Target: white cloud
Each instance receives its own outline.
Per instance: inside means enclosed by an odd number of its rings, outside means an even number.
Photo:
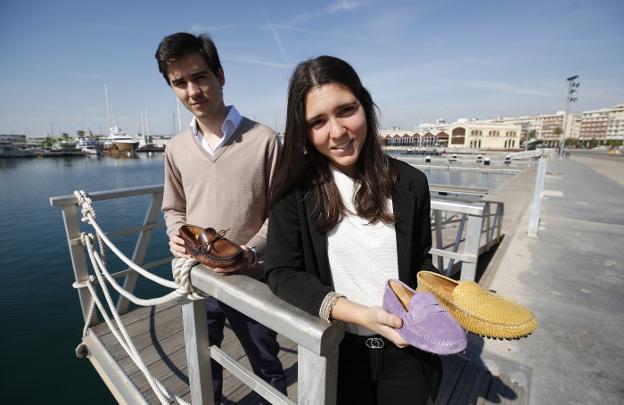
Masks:
[[[102,75],[98,74],[86,73],[74,73],[69,75],[70,77],[82,79],[86,79],[93,80],[91,79],[100,80],[109,80],[113,79],[109,76]]]
[[[189,31],[194,34],[197,35],[204,33],[210,34],[215,32],[222,31],[231,30],[237,28],[236,26],[232,25],[209,25],[191,24]]]
[[[339,11],[349,11],[365,6],[369,1],[346,0],[338,0],[333,4],[329,5],[326,9],[329,13],[333,14]]]
[[[265,66],[283,69],[291,69],[293,66],[289,64],[283,64],[272,62],[255,59],[242,56],[228,56],[223,58],[223,60],[235,62]]]
[[[278,31],[273,23],[270,19],[264,8],[259,1],[259,5],[264,15],[268,25],[272,33],[276,43],[283,57],[286,64],[290,64],[289,59],[283,46]]]
[[[531,88],[526,87],[519,85],[509,83],[488,81],[466,81],[464,84],[469,87],[485,90],[510,93],[523,95],[544,96],[550,96],[551,94],[538,90]]]
[[[316,12],[308,12],[299,14],[293,17],[286,25],[295,27],[300,24],[303,24],[309,21],[323,16],[340,12],[350,12],[360,8],[368,4],[370,1],[344,0],[338,0],[321,10]]]

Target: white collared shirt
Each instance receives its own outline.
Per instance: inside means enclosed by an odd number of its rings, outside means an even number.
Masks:
[[[196,117],[193,118],[189,126],[190,126],[193,133],[202,146],[208,153],[212,154],[229,140],[236,131],[242,120],[242,116],[232,104],[231,106],[226,106],[226,111],[227,113],[221,128],[223,135],[218,143],[215,145],[214,150],[211,148],[197,124]]]

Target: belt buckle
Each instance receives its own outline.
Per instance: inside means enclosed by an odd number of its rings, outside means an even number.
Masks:
[[[376,337],[371,337],[366,339],[365,344],[369,349],[382,349],[385,345],[385,343],[383,339]]]

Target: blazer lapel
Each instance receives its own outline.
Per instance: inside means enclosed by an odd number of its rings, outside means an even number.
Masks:
[[[304,198],[304,202],[310,236],[315,257],[317,264],[317,268],[322,281],[328,285],[333,285],[330,270],[327,248],[327,234],[316,231],[315,222],[315,217],[313,213],[315,202],[314,192],[310,189]]]
[[[417,195],[409,189],[409,185],[399,180],[392,195],[393,207],[393,211],[396,220],[395,227],[397,243],[397,249],[399,273],[399,279],[411,286],[415,286],[415,280],[410,280],[413,271],[412,267],[413,247],[413,230],[414,216],[416,215],[417,199]]]

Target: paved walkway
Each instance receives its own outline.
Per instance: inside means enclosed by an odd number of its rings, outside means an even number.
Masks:
[[[538,329],[530,338],[515,341],[500,341],[471,337],[470,357],[482,360],[493,373],[502,372],[528,389],[531,404],[624,404],[624,159],[608,159],[598,156],[574,155],[565,160],[549,159],[542,208],[542,218],[538,239],[526,236],[529,214],[526,210],[495,268],[488,269],[489,288],[532,308],[541,323]]]

